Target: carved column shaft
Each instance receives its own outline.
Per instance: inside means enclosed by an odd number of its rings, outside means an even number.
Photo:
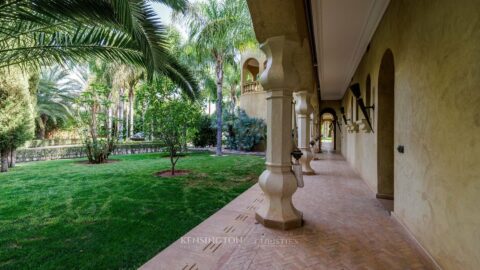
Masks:
[[[310,141],[310,115],[312,110],[310,103],[310,95],[308,91],[300,91],[295,93],[295,97],[296,103],[295,108],[297,117],[298,133],[298,147],[302,152],[302,156],[300,160],[300,164],[302,165],[302,170],[304,174],[310,175],[314,174],[314,172],[310,165],[311,160],[313,159],[313,155],[311,152],[309,143]]]
[[[298,83],[298,76],[292,64],[293,53],[299,43],[288,39],[283,36],[269,38],[260,48],[267,54],[267,68],[260,78],[260,82],[267,93],[267,136],[266,169],[259,178],[259,184],[266,196],[266,200],[256,213],[256,219],[265,226],[282,229],[289,229],[301,226],[302,222],[302,213],[293,207],[292,196],[297,188],[297,183],[291,169],[291,159],[292,143],[291,132],[292,126],[291,113],[292,92],[296,83]]]

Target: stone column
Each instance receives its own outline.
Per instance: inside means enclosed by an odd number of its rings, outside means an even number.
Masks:
[[[318,153],[322,153],[322,144],[323,128],[323,121],[320,117],[318,125],[319,131],[319,135],[318,133],[319,138],[318,147]]]
[[[300,164],[302,165],[302,170],[305,175],[312,175],[316,172],[311,168],[310,163],[313,158],[309,143],[310,141],[310,115],[312,110],[310,103],[310,93],[307,91],[300,91],[295,93],[295,109],[297,118],[298,132],[298,147],[302,152],[302,156],[300,160]]]
[[[291,132],[292,128],[291,116],[292,112],[292,95],[293,89],[298,81],[298,76],[292,64],[293,52],[300,43],[288,39],[283,36],[268,38],[265,43],[261,45],[261,49],[266,53],[268,61],[267,68],[262,74],[260,81],[267,94],[267,136],[266,169],[259,178],[259,184],[265,194],[266,200],[256,213],[256,219],[265,226],[285,230],[300,227],[302,223],[302,213],[295,208],[292,202],[292,196],[297,188],[297,182],[292,170],[291,158],[292,144]]]
[[[317,139],[319,136],[319,127],[318,114],[315,110],[311,115],[311,120],[312,132],[311,136],[312,140],[316,143],[311,148],[312,153],[313,151],[314,160],[318,160],[318,159],[315,155],[315,153],[319,153],[319,141],[317,141]]]

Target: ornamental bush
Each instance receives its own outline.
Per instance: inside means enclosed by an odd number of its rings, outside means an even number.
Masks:
[[[266,124],[262,119],[249,117],[244,110],[238,109],[234,115],[228,116],[225,127],[225,131],[227,135],[227,145],[230,149],[246,151],[252,151],[254,147],[262,142],[266,139]]]
[[[195,104],[187,100],[180,98],[171,98],[171,99],[156,103],[152,108],[150,113],[150,117],[153,117],[153,131],[155,138],[165,145],[166,150],[168,151],[171,163],[171,175],[175,175],[175,167],[180,157],[185,156],[182,150],[186,150],[186,146],[196,134],[197,130],[195,125],[200,115],[200,108]]]
[[[194,146],[198,147],[215,146],[216,144],[216,129],[212,124],[212,118],[207,115],[202,115],[197,123],[197,129],[198,131],[195,136],[194,135],[193,142]]]

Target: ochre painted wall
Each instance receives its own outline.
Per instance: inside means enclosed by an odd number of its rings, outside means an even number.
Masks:
[[[480,0],[392,0],[352,81],[360,82],[364,97],[367,74],[371,75],[371,84],[375,89],[374,99],[376,106],[378,101],[378,78],[381,59],[386,49],[391,49],[394,55],[395,73],[395,88],[394,145],[405,145],[405,154],[394,152],[394,214],[407,228],[443,269],[480,269]],[[378,133],[349,133],[342,131],[342,153],[367,183],[373,191],[377,193],[377,151]],[[349,116],[350,95],[348,91],[343,101]],[[378,126],[378,116],[375,110],[374,129]]]
[[[254,92],[241,95],[239,101],[239,107],[244,110],[250,117],[260,118],[261,119],[266,120],[267,109],[266,92],[264,91],[257,91],[259,92]]]

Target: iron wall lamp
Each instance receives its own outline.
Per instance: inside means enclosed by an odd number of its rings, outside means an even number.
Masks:
[[[345,115],[345,111],[344,107],[340,107],[340,111],[342,115],[345,125],[348,125],[348,121],[351,119],[347,119]]]
[[[357,101],[358,106],[360,106],[360,108],[369,126],[373,133],[373,128],[369,118],[367,108],[365,105],[361,96],[360,85],[359,83],[356,83],[352,85],[351,84],[350,89],[352,93],[355,97]]]

